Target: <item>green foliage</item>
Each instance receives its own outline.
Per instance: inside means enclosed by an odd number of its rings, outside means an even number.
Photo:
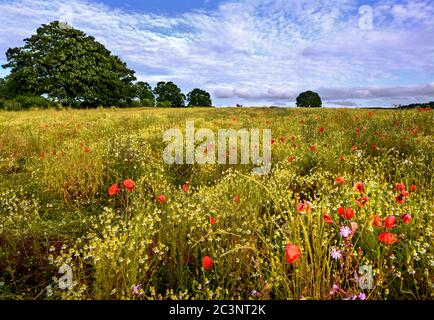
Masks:
[[[296,101],[297,107],[314,108],[318,108],[322,107],[322,102],[320,96],[315,92],[311,91],[307,91],[302,93],[297,97]]]
[[[2,78],[0,78],[0,99],[4,99],[7,98],[7,91],[6,84],[6,80]]]
[[[157,97],[157,106],[164,102],[164,103],[169,102],[171,107],[181,107],[185,106],[185,101],[186,97],[181,91],[181,90],[177,85],[172,82],[159,82],[154,90],[154,93]]]
[[[171,108],[172,106],[171,102],[169,101],[161,101],[157,103],[157,108]]]
[[[434,101],[430,101],[432,102],[422,103],[417,103],[406,105],[399,105],[398,108],[401,109],[408,109],[425,108],[434,109]]]
[[[140,101],[141,105],[142,106],[149,107],[153,107],[155,103],[155,97],[151,87],[148,83],[140,81],[135,84],[134,83],[135,94],[134,98],[138,99]]]
[[[209,93],[203,90],[196,88],[191,91],[187,96],[188,104],[188,106],[205,107],[211,107],[212,105],[211,97]]]
[[[35,96],[21,95],[11,99],[4,99],[0,98],[0,108],[9,111],[13,111],[26,110],[32,108],[39,108],[44,109],[48,108],[52,105],[50,101],[40,96]]]
[[[152,108],[155,107],[155,101],[153,100],[147,99],[145,99],[141,101],[141,106],[144,107]]]
[[[2,67],[11,68],[11,72],[8,78],[12,92],[16,95],[32,95],[36,96],[47,95],[50,99],[68,105],[77,105],[83,107],[109,106],[127,104],[131,101],[134,95],[133,81],[135,80],[134,71],[128,69],[125,63],[115,56],[101,44],[92,37],[65,24],[56,21],[38,28],[36,34],[26,39],[23,47],[10,48],[6,54],[8,63]]]

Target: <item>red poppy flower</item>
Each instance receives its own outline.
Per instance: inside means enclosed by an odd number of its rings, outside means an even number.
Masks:
[[[234,202],[239,203],[241,199],[239,195],[235,195],[233,198],[233,200]]]
[[[404,204],[405,202],[405,198],[409,196],[409,195],[408,191],[402,191],[401,193],[396,196],[394,197],[396,198],[394,198],[396,202],[400,204]]]
[[[322,133],[326,130],[322,127],[320,128],[319,129],[319,133]]]
[[[85,147],[84,150],[85,153],[90,153],[91,152],[91,148],[87,147]]]
[[[286,139],[284,136],[280,136],[280,139],[279,137],[280,142],[284,143]]]
[[[123,186],[127,189],[128,192],[132,192],[135,187],[135,183],[131,179],[127,179],[123,182]]]
[[[312,207],[312,203],[308,201],[304,201],[297,204],[297,211],[300,213],[307,213],[311,211]]]
[[[383,227],[383,220],[380,216],[376,215],[373,218],[373,226],[376,227]]]
[[[109,187],[108,192],[109,196],[114,196],[121,190],[118,185],[119,184],[114,184]]]
[[[344,184],[346,181],[344,177],[340,177],[340,176],[336,178],[335,182],[338,184]]]
[[[299,259],[301,255],[301,251],[299,246],[290,243],[286,245],[285,255],[286,259],[289,264],[292,264]]]
[[[157,196],[157,200],[160,204],[164,204],[167,200],[166,196],[162,194],[161,194]]]
[[[327,224],[332,224],[333,222],[332,218],[326,213],[323,214],[324,220],[324,222]]]
[[[189,190],[189,184],[188,183],[184,183],[182,187],[183,191],[187,193]]]
[[[387,245],[391,245],[399,241],[396,235],[392,233],[388,232],[384,232],[379,235],[378,240],[382,243],[383,243]]]
[[[404,183],[396,183],[395,186],[395,190],[402,192],[406,190],[406,187]]]
[[[213,266],[213,261],[211,257],[207,256],[206,256],[202,258],[202,267],[206,270],[211,269]]]
[[[310,146],[309,149],[311,152],[315,152],[317,150],[316,146]]]
[[[399,204],[403,204],[405,203],[405,199],[403,198],[402,194],[400,194],[394,197],[395,201]]]
[[[214,217],[210,217],[210,223],[211,225],[215,225],[216,223],[216,218]]]
[[[361,194],[364,192],[364,184],[361,182],[357,182],[355,185],[355,190]]]
[[[342,154],[340,157],[340,161],[345,161],[345,158]]]
[[[355,201],[360,208],[364,208],[369,199],[366,195],[364,196],[363,196],[356,200]]]
[[[402,215],[402,220],[404,224],[409,224],[411,222],[412,218],[410,214],[406,214]]]
[[[349,220],[353,218],[355,214],[354,210],[350,208],[345,208],[341,207],[339,208],[338,209],[338,214],[343,218],[347,220]]]
[[[417,189],[417,186],[413,184],[413,185],[410,186],[409,189],[412,193],[413,192]]]
[[[290,155],[292,156],[289,156],[288,160],[289,162],[293,162],[295,158],[293,157],[295,156]]]
[[[385,228],[391,229],[395,227],[396,223],[396,217],[394,216],[389,216],[385,219],[384,223],[385,221]]]
[[[271,143],[273,146],[276,142],[275,139],[271,139]]]

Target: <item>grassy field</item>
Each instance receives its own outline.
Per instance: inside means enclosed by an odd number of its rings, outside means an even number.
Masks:
[[[432,112],[387,110],[305,109],[201,109],[118,109],[0,112],[0,299],[15,299],[433,299],[434,263],[433,247],[434,121]],[[163,131],[172,128],[185,129],[186,120],[195,120],[195,127],[217,130],[223,128],[271,128],[273,135],[272,172],[265,177],[251,174],[252,165],[167,165],[163,160]],[[372,269],[372,281],[367,287],[359,278],[368,278]],[[122,185],[126,179],[131,179],[134,184]]]

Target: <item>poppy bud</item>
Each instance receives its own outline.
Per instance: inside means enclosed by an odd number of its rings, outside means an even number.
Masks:
[[[167,200],[165,195],[161,194],[158,196],[157,195],[157,200],[160,204],[164,204]]]
[[[402,220],[404,224],[409,224],[411,222],[412,218],[410,214],[405,214],[402,216]]]

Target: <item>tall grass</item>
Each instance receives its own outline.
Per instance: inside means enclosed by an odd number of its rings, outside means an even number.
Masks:
[[[357,110],[253,109],[156,109],[54,110],[0,113],[0,298],[77,299],[360,299],[364,295],[369,299],[433,299],[433,166],[433,118],[430,112],[394,110],[376,111]],[[195,120],[196,128],[205,127],[216,131],[222,128],[271,128],[276,142],[273,146],[273,167],[270,175],[254,176],[249,165],[166,165],[163,160],[163,131],[170,128],[185,128],[185,120]],[[72,266],[73,285],[64,291],[58,287],[59,269],[64,264]],[[362,265],[373,269],[373,287],[362,290],[358,279]],[[402,204],[396,201],[396,182],[416,186]],[[373,216],[384,218],[395,215],[398,223],[390,230],[373,226]],[[291,265],[285,258],[285,246],[290,243],[299,246],[302,255]],[[377,236],[385,230],[395,233],[399,241],[391,246],[380,243]],[[354,189],[355,182],[363,182],[368,202],[360,208],[356,201],[363,195]],[[350,220],[342,219],[337,213],[339,207],[352,208],[356,215]],[[358,228],[346,239],[339,234],[343,226],[354,227]],[[137,186],[130,192],[121,186],[124,179],[132,179]],[[201,263],[203,256],[210,256],[214,263],[211,269],[204,269]],[[122,191],[112,197],[107,194],[108,187],[117,183]],[[308,201],[313,206],[301,213],[297,207]],[[332,248],[340,250],[342,257],[335,260],[331,255]],[[405,213],[412,217],[410,224],[404,224],[401,217]],[[334,223],[325,223],[324,214],[328,214]],[[335,177],[343,177],[346,183],[338,184]],[[158,201],[163,194],[167,201]]]

